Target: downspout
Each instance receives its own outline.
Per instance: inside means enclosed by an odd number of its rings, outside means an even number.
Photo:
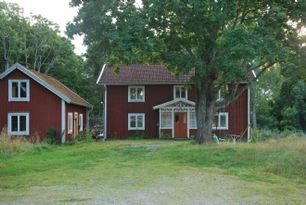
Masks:
[[[104,85],[104,108],[103,112],[104,118],[104,139],[107,139],[107,87],[108,86]]]

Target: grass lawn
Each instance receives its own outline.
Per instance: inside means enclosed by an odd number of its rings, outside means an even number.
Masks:
[[[306,204],[306,139],[286,139],[254,144],[238,144],[226,143],[219,145],[193,145],[191,141],[143,140],[95,142],[89,143],[83,143],[70,146],[44,146],[13,155],[0,155],[0,204]]]

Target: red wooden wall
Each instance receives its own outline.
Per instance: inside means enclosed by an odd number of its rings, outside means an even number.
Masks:
[[[44,137],[46,133],[49,128],[54,128],[60,132],[61,128],[61,99],[24,74],[17,69],[0,81],[0,129],[7,128],[8,112],[29,112],[30,135]],[[8,102],[8,79],[28,79],[30,82],[30,102]]]
[[[107,86],[107,138],[127,138],[128,136],[132,136],[136,134],[143,134],[148,137],[153,138],[158,137],[159,131],[158,125],[159,121],[159,114],[158,110],[153,110],[153,106],[154,106],[173,100],[173,85],[145,85],[145,102],[128,102],[128,86]],[[219,135],[223,135],[228,133],[235,134],[239,134],[245,130],[247,126],[247,89],[240,97],[224,110],[225,112],[229,112],[229,130],[223,131],[215,131]],[[145,131],[128,131],[128,113],[145,113]],[[194,90],[188,90],[188,100],[195,101],[196,93]],[[190,133],[195,135],[195,129]]]

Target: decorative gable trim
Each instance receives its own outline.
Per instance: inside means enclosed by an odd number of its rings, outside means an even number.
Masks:
[[[195,102],[189,100],[183,99],[177,99],[163,103],[159,105],[154,106],[153,109],[156,110],[161,108],[170,107],[175,107],[180,106],[178,107],[189,106],[193,107],[195,106]]]
[[[2,79],[9,75],[11,73],[16,69],[20,71],[38,83],[59,97],[63,100],[68,103],[71,103],[71,99],[70,99],[49,85],[45,82],[43,81],[39,78],[33,73],[18,63],[16,63],[13,65],[4,72],[0,77],[0,79]]]

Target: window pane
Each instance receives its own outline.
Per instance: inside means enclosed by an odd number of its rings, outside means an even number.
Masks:
[[[226,127],[226,123],[227,125],[226,120],[226,116],[224,115],[220,115],[220,127]]]
[[[27,92],[26,94],[27,90],[27,83],[25,82],[21,82],[20,93],[20,97],[22,98],[26,98],[27,96]]]
[[[130,88],[130,99],[135,100],[136,98],[136,88]]]
[[[18,91],[18,82],[12,82],[12,97],[14,98],[18,98],[18,94],[19,96]]]
[[[171,128],[172,126],[172,113],[170,112],[162,112],[161,115],[161,123],[160,121],[161,125],[161,128]]]
[[[183,87],[181,87],[181,98],[186,98],[186,89]]]
[[[20,116],[20,123],[19,121],[20,125],[20,130],[18,131],[22,132],[26,131],[26,116]]]
[[[130,116],[130,127],[132,128],[136,128],[136,116]]]
[[[176,87],[175,90],[175,96],[176,98],[180,98],[181,97],[180,94],[180,87]]]
[[[143,100],[143,89],[142,88],[138,88],[137,91],[137,99],[139,100]]]
[[[18,116],[12,116],[11,119],[11,131],[16,132],[18,131]]]
[[[142,128],[143,126],[143,116],[142,115],[138,115],[137,118],[137,126],[138,128]]]

